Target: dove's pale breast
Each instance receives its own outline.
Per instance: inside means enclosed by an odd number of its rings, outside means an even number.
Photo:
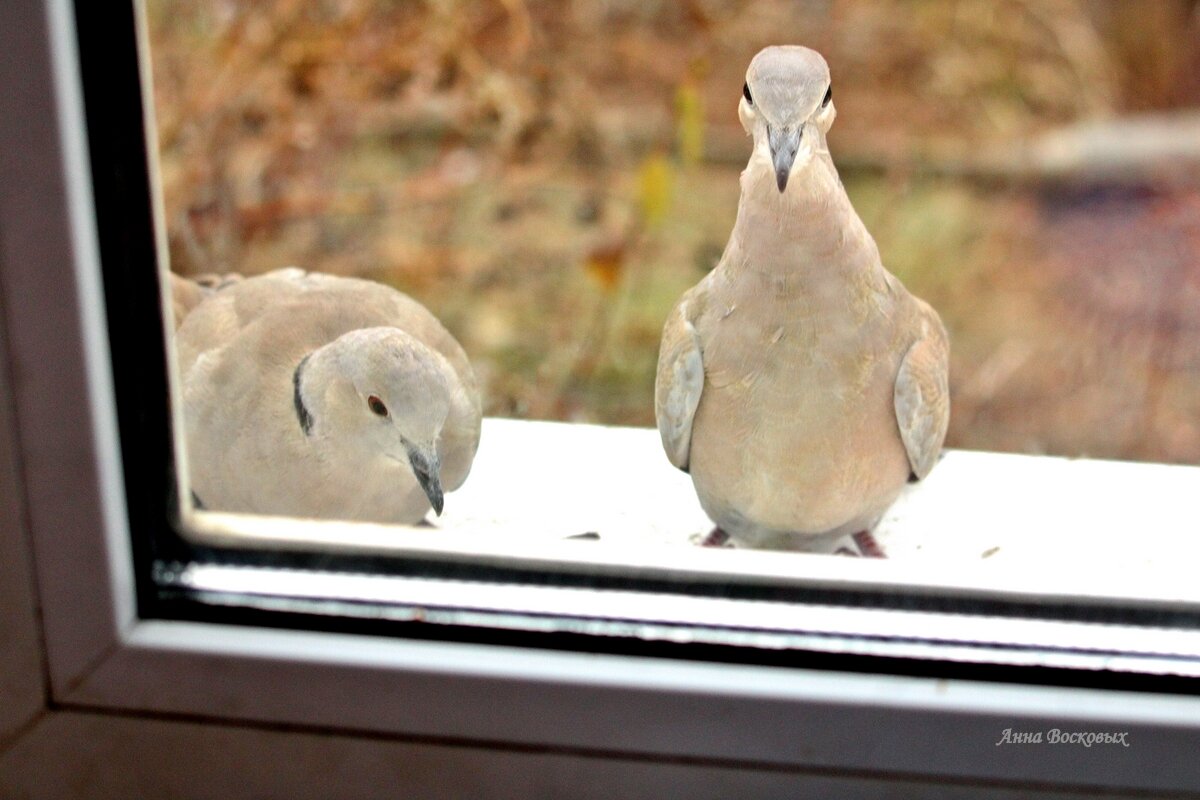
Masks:
[[[911,297],[882,269],[802,281],[803,271],[767,274],[748,269],[718,270],[709,276],[705,304],[694,321],[702,343],[706,380],[693,427],[690,470],[703,506],[723,528],[749,539],[767,532],[818,533],[853,531],[870,526],[894,499],[909,475],[908,460],[896,426],[893,398],[895,379],[907,343],[899,342]],[[766,353],[764,358],[745,358],[753,352]]]

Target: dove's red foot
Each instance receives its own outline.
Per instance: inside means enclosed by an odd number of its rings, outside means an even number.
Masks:
[[[880,558],[886,558],[886,555],[879,543],[869,531],[860,531],[851,537],[858,550],[856,551],[846,546],[839,547],[833,554],[855,557]]]
[[[853,534],[852,538],[863,557],[874,558],[886,558],[886,555],[881,546],[869,530],[864,530],[857,533]]]
[[[715,527],[712,531],[699,541],[699,546],[704,547],[724,547],[731,546],[729,534],[719,527]]]

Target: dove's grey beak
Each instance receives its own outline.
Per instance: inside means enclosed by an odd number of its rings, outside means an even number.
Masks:
[[[425,451],[415,448],[409,449],[409,461],[415,477],[426,495],[435,513],[440,516],[444,505],[444,496],[440,478],[440,460],[435,450]]]
[[[785,127],[781,128],[769,127],[768,132],[768,143],[774,166],[777,185],[781,194],[785,189],[789,179],[792,166],[798,151],[804,128],[795,128]]]

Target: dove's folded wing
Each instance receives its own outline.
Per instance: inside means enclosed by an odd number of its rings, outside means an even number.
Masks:
[[[688,471],[693,419],[704,387],[704,367],[699,337],[687,314],[689,301],[693,293],[689,291],[672,312],[665,323],[657,370],[655,400],[656,418],[664,448],[672,464],[681,470]]]
[[[921,480],[930,472],[937,460],[946,435],[949,421],[948,356],[948,339],[944,328],[936,313],[924,301],[916,300],[918,304],[917,322],[922,334],[910,347],[903,358],[896,381],[894,396],[895,411],[901,437],[913,472]]]

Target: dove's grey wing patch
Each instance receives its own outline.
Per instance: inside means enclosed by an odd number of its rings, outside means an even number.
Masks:
[[[918,479],[923,479],[931,471],[939,456],[949,423],[948,356],[948,339],[939,318],[925,303],[919,301],[922,336],[912,344],[903,359],[897,378],[894,393],[894,406],[900,434],[913,472]]]
[[[693,420],[704,385],[704,369],[699,338],[693,325],[687,318],[687,296],[672,311],[664,327],[657,370],[655,398],[656,419],[664,449],[671,463],[681,470],[688,471]]]

